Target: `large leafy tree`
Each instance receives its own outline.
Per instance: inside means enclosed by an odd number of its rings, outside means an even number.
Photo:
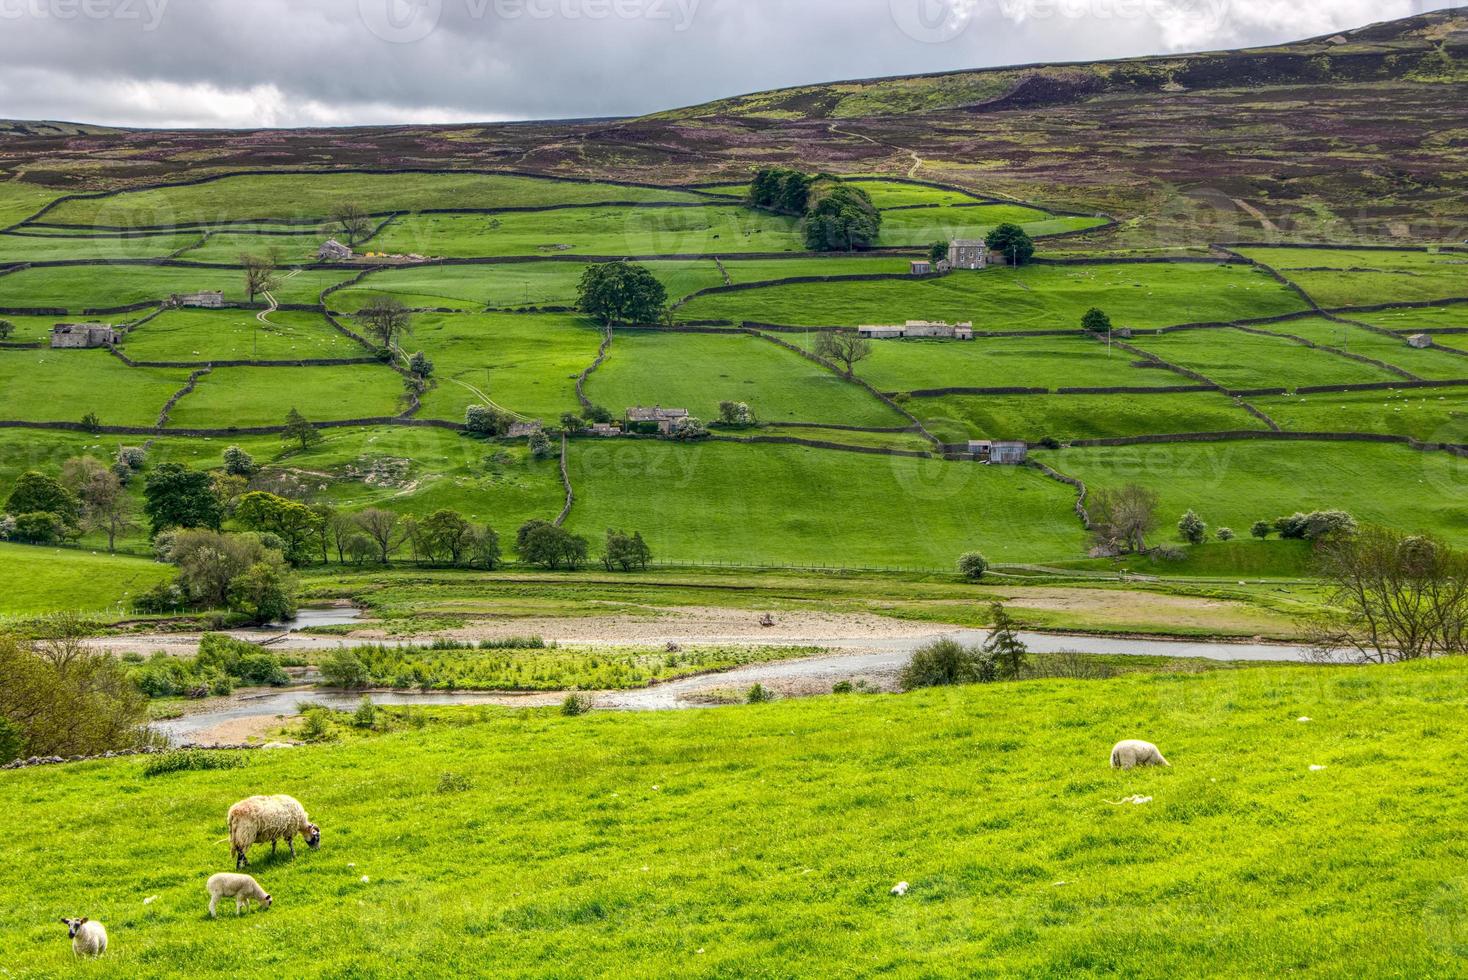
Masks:
[[[18,478],[6,502],[5,512],[14,515],[37,513],[55,514],[65,525],[74,525],[80,517],[80,505],[76,496],[58,480],[36,471],[28,471]]]
[[[581,278],[578,291],[580,309],[609,325],[616,322],[651,323],[661,319],[667,304],[666,288],[644,266],[627,262],[613,262],[589,266]]]
[[[312,423],[307,420],[294,406],[287,414],[284,427],[281,433],[282,440],[288,442],[298,442],[301,449],[304,450],[322,441],[322,436]]]
[[[984,241],[991,252],[1002,255],[1009,265],[1022,265],[1033,257],[1035,249],[1033,241],[1021,226],[1011,223],[1002,223],[991,230]]]
[[[154,535],[168,528],[207,528],[218,530],[223,518],[222,505],[214,492],[213,483],[208,473],[192,471],[177,463],[164,463],[156,467],[147,477],[144,492],[144,509]]]
[[[869,247],[875,243],[880,232],[881,216],[866,192],[858,187],[832,178],[819,181],[811,190],[804,221],[806,246],[812,250],[831,251]]]
[[[275,534],[285,543],[286,558],[293,564],[299,565],[310,559],[319,546],[324,524],[322,517],[306,505],[263,491],[254,491],[243,495],[239,500],[236,511],[236,519],[247,529]]]

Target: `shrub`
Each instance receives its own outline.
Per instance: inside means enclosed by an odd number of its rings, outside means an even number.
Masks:
[[[1298,512],[1290,516],[1278,518],[1273,525],[1282,538],[1312,541],[1326,541],[1349,536],[1355,533],[1357,525],[1353,517],[1344,511],[1330,510],[1313,512],[1306,514]]]
[[[446,771],[441,773],[435,791],[439,795],[446,795],[465,792],[472,788],[472,784],[468,777],[462,774]]]
[[[1038,441],[1038,447],[1050,450],[1057,450],[1061,448],[1061,444],[1059,440],[1051,436],[1047,436]]]
[[[774,694],[761,684],[756,683],[747,691],[745,699],[747,704],[754,704],[767,703],[774,700]]]
[[[677,441],[693,441],[707,438],[709,433],[705,424],[699,418],[689,416],[677,420],[673,423],[672,436]]]
[[[594,704],[593,699],[590,695],[573,692],[568,694],[562,702],[560,708],[561,713],[566,716],[575,717],[589,713],[593,708]]]
[[[307,706],[302,712],[302,722],[296,734],[302,741],[311,742],[320,742],[333,740],[336,736],[332,724],[330,711],[320,706]]]
[[[142,771],[145,778],[185,771],[227,770],[243,767],[246,763],[245,756],[236,752],[188,750],[165,753],[152,757]]]
[[[52,544],[64,540],[67,528],[61,517],[52,512],[32,512],[15,515],[11,536],[14,540],[31,544]]]
[[[132,602],[133,611],[141,615],[159,615],[180,612],[188,606],[188,597],[176,582],[158,583],[158,584],[135,597]]]
[[[917,649],[899,674],[899,685],[905,691],[928,687],[985,682],[994,679],[994,665],[978,650],[966,647],[949,638],[941,638]]]
[[[350,650],[339,649],[331,653],[320,665],[322,679],[326,686],[344,688],[358,688],[367,686],[372,682],[367,666]]]
[[[250,454],[238,446],[230,446],[223,452],[223,462],[226,473],[236,476],[249,477],[254,475],[259,471],[259,467]]]
[[[508,414],[489,406],[481,405],[470,405],[466,408],[465,419],[465,427],[469,432],[497,436],[507,431],[513,420]]]
[[[1235,539],[1235,533],[1231,528],[1225,527],[1221,527],[1216,530],[1215,534],[1218,540],[1223,541],[1229,541]]]
[[[969,552],[960,556],[957,562],[957,570],[965,578],[971,581],[979,581],[986,572],[989,566],[985,557],[977,552]]]
[[[1256,538],[1262,540],[1267,539],[1274,530],[1274,526],[1271,522],[1263,520],[1258,520],[1253,523],[1250,530],[1251,535]]]
[[[737,427],[747,427],[755,424],[755,416],[747,403],[728,400],[720,402],[720,422],[726,426]]]
[[[832,694],[846,694],[853,693],[855,689],[853,683],[849,680],[843,680],[835,683],[832,688]]]
[[[1200,544],[1206,539],[1207,524],[1190,508],[1180,519],[1178,523],[1178,531],[1181,538],[1188,543],[1195,545]]]

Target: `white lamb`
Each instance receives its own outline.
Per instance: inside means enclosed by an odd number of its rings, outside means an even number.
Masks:
[[[311,849],[318,849],[320,842],[320,830],[309,819],[302,805],[292,797],[285,795],[255,796],[234,804],[228,811],[229,836],[238,869],[248,866],[247,849],[257,843],[270,842],[274,854],[279,839],[285,839],[290,849],[291,858],[295,858],[294,837],[299,833]]]
[[[268,909],[272,903],[272,898],[251,875],[232,873],[218,873],[209,878],[206,885],[210,896],[209,913],[211,918],[216,917],[216,905],[221,898],[235,898],[237,915],[247,908],[252,900],[258,903],[262,909]]]
[[[97,957],[105,953],[108,945],[108,937],[103,924],[84,918],[63,918],[59,920],[68,927],[74,953],[77,957]]]
[[[1111,751],[1110,761],[1112,768],[1130,769],[1137,766],[1170,766],[1156,745],[1142,740],[1129,739],[1118,742]]]

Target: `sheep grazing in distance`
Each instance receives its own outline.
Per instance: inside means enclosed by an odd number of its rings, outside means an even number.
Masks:
[[[1111,751],[1110,763],[1113,768],[1129,769],[1139,766],[1170,766],[1156,745],[1142,740],[1129,739],[1118,742]]]
[[[218,873],[208,879],[206,885],[210,897],[209,912],[211,918],[216,917],[216,905],[221,898],[235,898],[237,916],[253,901],[257,902],[262,909],[268,909],[272,903],[272,898],[251,875],[232,873]]]
[[[294,837],[299,833],[311,849],[318,849],[320,842],[320,830],[309,819],[302,805],[295,798],[285,795],[254,796],[233,805],[228,812],[229,839],[236,859],[236,870],[248,866],[247,849],[257,843],[271,842],[273,855],[279,839],[285,839],[290,849],[291,858],[295,858]]]
[[[79,957],[97,957],[105,953],[108,945],[108,936],[102,923],[83,918],[61,918],[60,922],[68,926],[74,954]]]

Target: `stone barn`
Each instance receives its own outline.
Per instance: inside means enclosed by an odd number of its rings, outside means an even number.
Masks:
[[[50,347],[59,349],[76,348],[98,348],[117,343],[120,339],[120,333],[110,325],[95,323],[59,323],[54,326],[51,334]]]
[[[1433,340],[1430,335],[1418,333],[1409,337],[1407,342],[1412,348],[1423,349],[1430,348],[1433,344]]]
[[[334,239],[329,239],[319,247],[317,257],[319,261],[347,261],[352,259],[354,254],[350,248]]]
[[[675,424],[680,421],[689,417],[689,411],[681,408],[643,407],[632,407],[627,410],[626,421],[628,431],[644,431],[646,427],[655,426],[657,432],[663,435],[672,434]]]

